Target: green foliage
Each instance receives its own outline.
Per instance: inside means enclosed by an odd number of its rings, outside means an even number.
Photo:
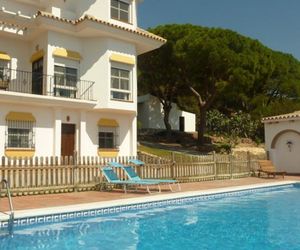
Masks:
[[[260,121],[252,120],[250,114],[240,112],[235,114],[234,114],[230,117],[229,122],[229,130],[232,136],[239,137],[250,138],[255,139],[256,135],[256,132],[260,124]]]
[[[220,135],[225,135],[232,138],[239,137],[247,138],[256,139],[261,135],[259,134],[261,125],[260,121],[251,118],[250,114],[240,112],[236,113],[229,117],[223,114],[217,110],[213,110],[208,112],[207,117],[207,127],[209,132],[213,134]]]
[[[229,30],[214,28],[209,28],[187,24],[183,25],[163,25],[149,30],[167,39],[167,43],[159,49],[139,56],[139,91],[156,95],[166,106],[171,102],[177,102],[179,106],[189,111],[196,112],[200,121],[198,129],[200,136],[204,137],[206,122],[211,132],[223,131],[234,136],[251,137],[262,137],[262,125],[259,120],[264,116],[291,112],[300,108],[300,63],[290,55],[271,50],[259,42]],[[209,114],[210,118],[219,120],[219,125],[211,121],[206,121],[206,112],[213,108],[218,110],[223,114],[216,114],[214,118]]]
[[[222,142],[224,143],[218,143],[214,144],[214,150],[215,152],[225,154],[223,153],[229,154],[231,151],[233,145],[230,143]]]
[[[210,110],[212,111],[208,111],[207,116],[206,125],[208,129],[208,132],[219,135],[226,134],[228,134],[229,130],[229,118],[228,118],[223,114],[217,110]]]
[[[180,35],[180,31],[174,30],[161,30],[158,26],[156,32],[169,39],[167,43],[161,48],[139,56],[138,61],[139,75],[138,73],[139,85],[139,95],[150,93],[158,98],[163,106],[164,114],[164,122],[167,130],[170,134],[171,128],[169,121],[169,115],[172,108],[172,103],[177,102],[177,97],[180,93],[181,85],[181,81],[179,76],[178,78],[178,68],[180,67],[180,63],[177,59],[176,52],[174,48],[174,44]]]
[[[263,107],[259,107],[255,110],[252,112],[252,116],[255,118],[265,117],[272,116],[280,114],[291,113],[295,111],[296,110],[300,110],[300,103],[298,99],[294,100],[289,99],[285,99],[283,100],[278,100],[274,101],[268,105]]]
[[[139,120],[137,120],[137,129],[142,129],[142,122]]]
[[[298,61],[289,55],[267,49],[262,47],[260,50],[249,52],[246,58],[241,59],[240,64],[233,72],[232,79],[231,77],[232,84],[224,89],[223,93],[219,97],[214,108],[218,108],[224,112],[229,113],[238,109],[251,114],[255,117],[260,118],[268,112],[267,110],[275,103],[280,103],[284,105],[284,103],[293,100],[294,103],[298,102],[300,93],[299,89],[300,85],[300,65]],[[280,109],[283,113],[291,111],[288,109]]]

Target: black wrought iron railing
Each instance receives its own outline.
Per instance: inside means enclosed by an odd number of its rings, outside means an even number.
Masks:
[[[0,90],[3,90],[15,92],[49,96],[58,97],[77,99],[84,100],[93,100],[93,89],[94,83],[93,81],[89,81],[77,79],[73,77],[58,75],[46,75],[36,72],[30,72],[19,70],[15,70],[3,68],[0,68]]]

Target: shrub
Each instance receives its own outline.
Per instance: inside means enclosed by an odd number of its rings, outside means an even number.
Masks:
[[[258,140],[262,136],[261,129],[262,125],[261,125],[260,121],[252,119],[250,114],[239,112],[235,113],[229,117],[226,116],[217,110],[213,110],[208,112],[207,117],[207,126],[208,132],[213,134],[220,135],[226,135],[233,138],[239,137],[250,138],[254,140]]]

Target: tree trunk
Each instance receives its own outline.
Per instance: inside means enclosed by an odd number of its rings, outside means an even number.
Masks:
[[[214,87],[210,94],[206,99],[207,100],[202,99],[202,98],[199,92],[198,92],[191,86],[189,86],[190,89],[194,95],[197,99],[200,115],[200,117],[198,129],[198,144],[199,148],[204,144],[205,140],[204,133],[205,135],[206,127],[206,120],[207,110],[209,109],[215,98],[217,93],[217,89]]]
[[[204,145],[205,141],[205,137],[206,125],[206,118],[207,110],[203,106],[199,105],[200,113],[200,117],[198,127],[198,144],[199,146]]]
[[[166,128],[167,134],[169,137],[171,134],[172,129],[169,121],[170,112],[172,108],[172,105],[163,105],[164,115],[164,124]]]

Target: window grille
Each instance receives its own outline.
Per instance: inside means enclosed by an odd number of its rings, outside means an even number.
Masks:
[[[6,142],[6,147],[11,148],[29,148],[31,149],[35,147],[34,142],[34,123],[31,121],[7,121]]]

